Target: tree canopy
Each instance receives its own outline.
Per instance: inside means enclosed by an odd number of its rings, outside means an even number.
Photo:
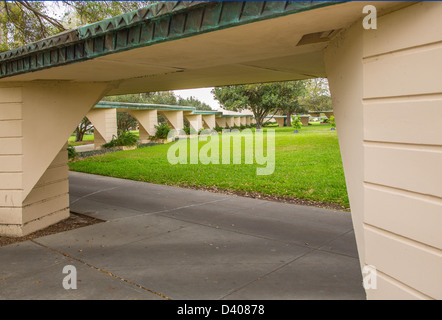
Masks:
[[[251,110],[254,115],[258,130],[262,126],[266,118],[269,114],[278,112],[291,113],[298,112],[301,108],[298,102],[298,97],[304,93],[304,86],[302,81],[292,81],[288,82],[278,82],[254,84],[225,86],[221,87],[215,87],[212,91],[215,97],[226,110],[239,111],[246,109]]]
[[[0,52],[20,47],[21,46],[82,25],[95,22],[124,13],[132,11],[157,1],[0,1]]]
[[[317,78],[315,79],[310,79],[305,81],[305,85],[306,93],[300,100],[300,104],[308,111],[324,111],[333,110],[333,108],[327,78]]]

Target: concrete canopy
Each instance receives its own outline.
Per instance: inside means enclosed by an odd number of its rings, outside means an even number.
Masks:
[[[106,95],[324,77],[329,80],[352,217],[362,270],[374,266],[377,271],[377,288],[366,289],[368,299],[442,299],[442,236],[441,232],[442,182],[442,126],[415,122],[416,114],[427,113],[438,119],[442,117],[442,34],[442,2],[331,2],[271,1],[181,2],[159,3],[127,14],[73,30],[0,55],[0,234],[17,236],[27,234],[62,220],[69,215],[68,174],[66,140],[83,117]],[[378,28],[374,30],[363,26],[365,5],[374,5],[377,11]],[[164,111],[176,129],[182,128],[185,111]],[[214,117],[218,126],[241,124],[240,117]],[[200,127],[202,114],[191,119]],[[379,112],[390,116],[379,122]],[[45,141],[45,148],[40,148],[41,141]]]
[[[171,1],[152,5],[143,9],[79,28],[11,51],[0,54],[0,82],[50,80],[77,82],[110,82],[114,85],[107,94],[110,95],[248,83],[303,79],[326,76],[322,51],[335,34],[362,16],[361,6],[365,3],[317,1],[280,1],[276,2],[246,1],[192,1]],[[397,6],[397,2],[381,2],[375,3],[379,10]]]

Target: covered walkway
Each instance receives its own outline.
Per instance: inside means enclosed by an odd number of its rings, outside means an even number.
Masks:
[[[68,31],[0,54],[0,234],[14,236],[25,235],[69,217],[69,188],[66,141],[80,121],[105,96],[123,94],[326,77],[329,81],[361,269],[373,265],[377,271],[377,289],[365,291],[370,299],[442,299],[442,209],[442,128],[439,121],[430,124],[416,120],[416,114],[429,114],[433,120],[442,118],[442,19],[442,1],[375,1],[168,1],[156,3],[133,12]],[[375,14],[376,27],[365,22]],[[367,4],[371,10],[371,16],[366,12]]]

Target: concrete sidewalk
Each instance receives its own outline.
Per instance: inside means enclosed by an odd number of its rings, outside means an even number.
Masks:
[[[0,248],[0,299],[166,299],[251,299],[255,300],[318,299],[365,299],[359,262],[349,213],[172,187],[70,172],[71,211],[85,214],[105,220],[105,222]],[[74,265],[77,271],[77,289],[65,290],[62,285],[65,265]]]

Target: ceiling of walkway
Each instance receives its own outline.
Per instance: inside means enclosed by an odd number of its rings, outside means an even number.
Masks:
[[[234,84],[292,80],[326,76],[322,52],[333,37],[363,16],[362,9],[367,2],[346,2],[244,24],[234,24],[229,27],[162,42],[104,55],[98,55],[94,58],[63,65],[50,67],[1,78],[0,81],[25,81],[46,80],[115,82],[115,88],[109,94],[118,94],[204,87]],[[398,2],[374,2],[379,11],[396,7]]]

